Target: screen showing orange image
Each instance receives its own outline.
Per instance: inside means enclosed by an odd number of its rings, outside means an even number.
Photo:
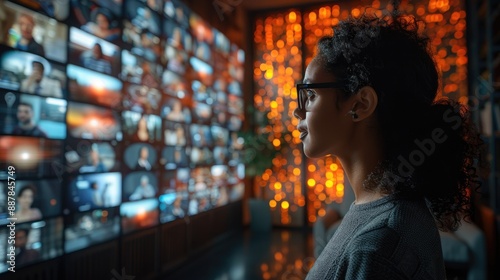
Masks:
[[[70,102],[69,104],[67,116],[67,122],[69,133],[72,137],[85,139],[108,140],[121,140],[122,136],[120,119],[117,113],[111,110],[82,103]]]
[[[120,207],[120,211],[122,218],[122,233],[124,234],[132,232],[142,228],[147,228],[159,224],[159,212],[158,207],[159,203],[158,199],[154,198],[152,199],[148,199],[131,202],[122,203]]]
[[[110,76],[75,65],[68,65],[67,70],[69,93],[70,98],[75,101],[91,103],[117,109],[121,105],[122,99],[121,91],[123,86],[121,81],[114,77]]]
[[[7,178],[6,170],[8,166],[14,166],[16,170],[16,174],[17,178],[40,178],[61,176],[63,172],[62,167],[63,167],[61,158],[63,149],[62,141],[52,140],[40,138],[11,136],[0,136],[0,178]]]

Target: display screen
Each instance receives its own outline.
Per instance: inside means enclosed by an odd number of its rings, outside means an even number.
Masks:
[[[17,219],[15,223],[21,223],[39,220],[50,217],[54,217],[61,214],[62,204],[61,189],[61,182],[56,179],[45,179],[43,180],[17,180],[15,185],[16,193],[16,209],[13,217]],[[8,194],[7,183],[2,182],[0,185],[0,189],[2,192],[0,195],[0,224],[8,224],[8,203],[6,194]]]
[[[159,208],[158,210],[159,201],[156,197],[152,199],[149,199],[137,201],[132,202],[122,203],[120,207],[120,211],[122,218],[122,233],[126,234],[127,233],[143,228],[147,228],[159,224]]]
[[[89,1],[71,0],[72,8],[72,24],[82,30],[108,41],[114,42],[120,39],[121,30],[119,22],[121,7],[121,1],[99,1],[95,0],[91,2]],[[102,4],[100,6],[96,5],[96,3]]]
[[[7,261],[9,258],[9,254],[15,255],[15,264],[16,270],[33,263],[57,257],[63,253],[63,218],[59,218],[16,224],[15,233],[16,238],[14,250],[11,250],[11,246],[8,242],[9,232],[9,228],[5,227],[1,227],[0,232],[0,272],[6,271],[10,266]]]
[[[9,50],[4,47],[0,47],[0,87],[9,90],[19,91],[25,93],[49,97],[61,98],[65,96],[66,88],[66,71],[64,66],[50,62],[44,57],[31,53],[13,50]]]
[[[244,53],[227,35],[214,28],[179,0],[0,0],[0,226],[0,273],[7,271],[7,257],[10,252],[5,242],[10,234],[5,226],[10,216],[16,218],[16,236],[20,241],[14,252],[18,268],[81,250],[115,239],[121,234],[127,234],[179,219],[184,219],[242,198],[244,191],[244,167],[242,163],[242,144],[237,135],[244,121],[243,76]],[[16,179],[15,205],[11,216],[7,195],[9,177]],[[16,172],[8,174],[9,166]]]
[[[99,208],[105,208],[117,206],[121,203],[122,194],[122,180],[121,173],[105,173],[80,175],[73,177],[69,184],[69,188],[67,192],[68,196],[68,208],[72,210],[81,212]]]
[[[52,18],[54,18],[60,21],[63,21],[68,18],[69,14],[70,0],[14,0],[11,2],[15,2],[23,5],[33,10],[37,11],[46,15]]]
[[[120,154],[116,152],[118,144],[116,141],[106,142],[99,142],[81,139],[71,139],[66,142],[66,148],[64,156],[66,164],[65,172],[70,173],[95,173],[119,171],[120,164]]]
[[[110,208],[108,209],[96,210],[80,213],[74,213],[66,218],[65,237],[65,252],[72,252],[99,243],[115,238],[119,235],[120,229],[120,217],[118,208]]]
[[[134,143],[126,148],[124,158],[125,163],[128,168],[132,170],[139,171],[150,171],[157,167],[157,160],[158,155],[155,147],[149,144],[144,143]]]
[[[59,141],[40,138],[12,136],[0,136],[0,178],[7,179],[7,174],[8,166],[14,166],[16,171],[15,174],[17,178],[43,178],[61,176],[63,172],[59,169],[62,165],[62,159],[63,143]]]
[[[0,121],[3,125],[0,129],[0,133],[10,135],[29,136],[56,139],[66,139],[66,122],[65,117],[66,115],[67,101],[63,99],[50,98],[46,98],[34,95],[24,94],[16,94],[9,91],[7,92],[0,90]]]
[[[0,40],[0,44],[6,45],[19,50],[28,52],[54,61],[63,62],[67,62],[67,51],[66,47],[67,37],[67,26],[55,20],[26,8],[3,0],[0,0],[0,9],[5,15],[9,15],[14,20],[8,20],[4,15],[0,29],[1,33]],[[64,16],[65,12],[62,11],[57,15]]]
[[[185,218],[188,214],[188,207],[189,203],[188,196],[187,192],[180,192],[176,193],[172,192],[159,196],[160,206],[160,222],[164,223],[178,219]]]
[[[90,70],[117,77],[119,73],[120,65],[120,52],[118,47],[98,37],[85,32],[79,29],[72,27],[70,30],[70,40],[69,47],[70,51],[69,56],[69,62],[73,64],[81,66]]]
[[[107,75],[78,66],[74,65],[68,65],[67,71],[69,94],[70,99],[81,102],[91,103],[108,107],[115,108],[115,109],[121,105],[122,94],[121,93],[123,85],[120,80],[111,76]]]
[[[133,142],[159,142],[162,140],[161,119],[159,116],[153,115],[143,115],[139,113],[130,111],[126,111],[122,113],[123,117],[123,127],[125,138]]]
[[[121,122],[117,113],[112,110],[81,103],[70,102],[68,107],[67,120],[69,135],[75,138],[102,140],[122,140]]]
[[[143,172],[134,172],[126,176],[123,185],[123,201],[133,201],[156,197],[158,192],[158,175],[155,173],[141,171]]]

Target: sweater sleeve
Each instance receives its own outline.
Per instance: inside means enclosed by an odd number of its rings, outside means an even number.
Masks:
[[[375,280],[379,279],[381,280],[392,279],[396,280],[403,279],[410,279],[403,272],[399,270],[397,266],[388,259],[374,251],[368,250],[357,250],[349,255],[345,278],[346,279],[364,279]]]

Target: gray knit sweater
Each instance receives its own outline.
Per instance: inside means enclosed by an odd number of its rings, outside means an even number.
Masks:
[[[397,199],[393,196],[388,196],[372,202],[357,205],[353,203],[344,218],[340,226],[326,246],[307,276],[306,280],[341,279],[382,279],[386,280],[397,279],[445,279],[445,271],[441,248],[440,237],[433,218],[423,199],[415,201]]]

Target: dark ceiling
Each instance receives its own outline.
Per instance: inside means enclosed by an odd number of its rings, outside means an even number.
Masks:
[[[240,0],[245,9],[250,10],[263,10],[283,7],[304,6],[302,5],[317,3],[325,3],[325,0]],[[334,3],[340,1],[331,1]],[[238,1],[232,0],[236,2]]]

